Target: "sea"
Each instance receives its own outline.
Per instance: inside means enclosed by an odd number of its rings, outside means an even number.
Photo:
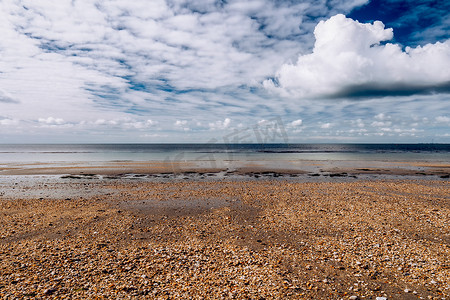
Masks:
[[[275,161],[279,160],[292,161],[300,160],[349,161],[416,161],[439,162],[450,162],[450,144],[301,144],[225,144],[210,143],[206,144],[0,144],[0,164],[11,163],[60,162],[64,163],[77,162],[139,161],[235,161]]]

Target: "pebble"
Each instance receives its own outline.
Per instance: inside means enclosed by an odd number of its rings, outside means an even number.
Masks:
[[[64,200],[72,183],[48,187],[49,191],[59,188],[58,197],[50,197],[40,201],[23,199],[10,200],[0,195],[0,299],[59,297],[63,298],[168,299],[172,298],[325,299],[375,299],[375,295],[388,295],[380,290],[401,286],[409,293],[428,290],[424,298],[430,294],[449,299],[449,288],[441,283],[448,277],[446,243],[427,242],[441,236],[450,212],[445,203],[450,187],[438,181],[371,181],[346,183],[324,182],[318,183],[266,182],[214,182],[172,181],[163,183],[104,180],[90,185],[89,190],[99,196],[73,197],[71,201]],[[222,204],[192,213],[183,209],[201,205],[203,200]],[[400,239],[389,234],[396,227],[406,234]],[[439,214],[427,214],[434,206],[441,206]],[[149,203],[161,209],[161,213],[148,208]],[[408,226],[401,226],[401,219],[408,217]],[[322,207],[326,213],[317,213],[317,207]],[[258,239],[264,243],[264,247],[254,242]],[[427,239],[414,238],[416,233]],[[196,200],[194,205],[187,204],[189,200]],[[374,240],[382,246],[373,246]],[[412,276],[399,276],[408,273]]]
[[[51,295],[56,292],[56,289],[54,288],[48,288],[50,289],[46,289],[44,292],[45,295]]]

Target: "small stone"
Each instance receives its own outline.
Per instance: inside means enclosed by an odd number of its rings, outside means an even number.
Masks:
[[[328,283],[329,282],[328,279],[323,279],[323,281],[322,279],[323,283]]]
[[[358,300],[359,299],[358,296],[354,295],[352,296],[351,297],[350,295],[349,300]]]
[[[431,283],[432,284],[436,284],[437,282],[435,280],[431,280],[430,284]]]
[[[412,291],[406,288],[404,291],[406,293],[408,293]]]
[[[52,295],[55,291],[56,293],[56,289],[54,288],[49,288],[48,290],[47,288],[44,292],[45,295]]]
[[[376,300],[387,300],[387,297],[376,297]]]
[[[311,265],[307,265],[306,268],[307,270],[311,270],[312,269]]]

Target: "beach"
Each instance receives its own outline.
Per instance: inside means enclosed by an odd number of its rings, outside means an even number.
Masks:
[[[333,165],[311,161],[302,163],[302,168],[270,168],[248,163],[240,168],[206,168],[204,163],[173,163],[157,163],[119,162],[58,168],[41,164],[4,168],[0,181],[0,296],[4,298],[148,298],[162,299],[185,298],[201,299],[214,298],[243,299],[375,299],[380,296],[389,299],[448,299],[450,295],[450,218],[448,164],[442,163],[406,162],[375,168],[368,163],[337,163]]]
[[[392,300],[399,299],[450,300],[450,0],[424,1],[390,0],[250,0],[188,0],[40,1],[0,0],[0,299],[223,299]]]

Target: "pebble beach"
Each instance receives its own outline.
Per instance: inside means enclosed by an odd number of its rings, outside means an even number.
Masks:
[[[32,180],[18,176],[1,181],[0,206],[0,297],[4,299],[35,299],[44,298],[67,299],[127,299],[131,298],[170,299],[450,299],[450,186],[447,179],[401,179],[308,181],[300,182],[293,179],[251,179],[203,180],[95,179],[39,176]]]

